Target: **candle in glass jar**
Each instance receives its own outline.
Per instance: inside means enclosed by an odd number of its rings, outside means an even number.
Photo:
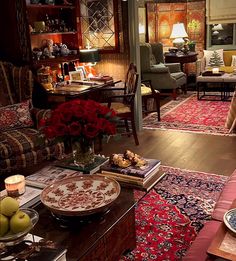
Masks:
[[[5,186],[8,196],[17,197],[21,195],[25,192],[25,177],[22,175],[12,175],[14,176],[10,176],[4,180],[5,184]]]
[[[212,68],[212,73],[214,74],[219,73],[219,68]]]

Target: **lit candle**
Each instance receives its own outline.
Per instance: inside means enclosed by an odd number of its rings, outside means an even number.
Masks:
[[[215,74],[219,73],[219,68],[212,68],[212,73]]]
[[[8,196],[17,197],[25,192],[25,177],[22,175],[14,175],[9,177],[4,180],[5,184],[5,186]]]

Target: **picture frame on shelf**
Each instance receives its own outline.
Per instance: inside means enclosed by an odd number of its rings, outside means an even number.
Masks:
[[[70,80],[74,82],[84,80],[86,79],[86,72],[83,66],[78,66],[80,67],[77,67],[76,71],[71,71],[69,72]]]

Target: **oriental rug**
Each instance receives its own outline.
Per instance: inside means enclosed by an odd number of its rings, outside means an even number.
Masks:
[[[136,229],[137,245],[136,249],[121,258],[122,261],[133,260],[137,261],[162,260],[174,261],[181,260],[205,222],[211,219],[211,213],[228,177],[224,176],[201,172],[186,170],[164,166],[161,166],[162,169],[166,174],[160,182],[146,195],[141,199],[136,207]],[[137,192],[134,197],[138,198],[143,196],[142,192]]]
[[[229,134],[229,130],[225,126],[225,124],[230,105],[230,102],[225,101],[201,100],[197,100],[196,94],[189,94],[185,95],[178,96],[176,100],[171,101],[161,107],[161,121],[158,123],[156,113],[153,113],[147,116],[143,121],[143,125],[144,129],[151,129],[174,130],[199,133],[221,135],[226,135],[233,136],[236,134]],[[214,99],[214,96],[211,97]]]

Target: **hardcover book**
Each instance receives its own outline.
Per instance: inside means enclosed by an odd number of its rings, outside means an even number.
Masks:
[[[131,176],[135,176],[140,178],[144,178],[146,177],[160,166],[161,162],[160,160],[154,159],[144,159],[148,162],[147,163],[145,166],[139,167],[131,166],[124,168],[119,167],[114,165],[109,162],[101,166],[101,172],[105,172],[103,171],[118,173]]]
[[[74,170],[57,167],[52,165],[53,166],[47,166],[31,175],[30,175],[25,178],[26,184],[26,185],[35,187],[39,188],[43,188],[51,184],[56,181],[69,177],[73,177],[75,176],[82,175],[83,174],[79,172]]]

